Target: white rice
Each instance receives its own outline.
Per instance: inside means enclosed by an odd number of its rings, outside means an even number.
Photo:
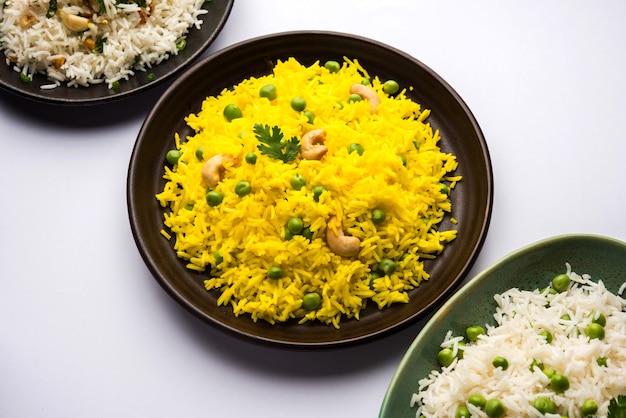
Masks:
[[[46,18],[50,0],[6,0],[0,7],[0,47],[3,51],[8,65],[31,78],[36,73],[44,73],[50,82],[40,86],[43,90],[53,88],[65,83],[69,86],[84,86],[105,82],[110,89],[116,81],[127,80],[138,71],[144,71],[178,53],[177,43],[183,40],[191,27],[199,29],[202,22],[198,17],[207,12],[202,6],[205,0],[146,0],[146,7],[142,8],[136,3],[116,4],[117,0],[104,0],[106,13],[93,12],[88,0],[80,1],[58,0],[56,15]],[[61,21],[61,9],[71,14],[88,16],[92,23],[89,29],[79,33],[69,30]],[[91,52],[83,45],[86,38],[99,38],[105,39],[102,52]],[[27,15],[35,19],[31,26],[24,28],[20,25],[20,18]],[[59,69],[54,67],[53,61],[62,56],[65,60]]]
[[[487,399],[498,398],[504,403],[508,417],[581,417],[580,406],[586,399],[594,400],[598,405],[597,417],[606,417],[609,401],[621,394],[626,394],[626,300],[608,291],[601,281],[593,282],[588,275],[577,275],[567,266],[567,272],[572,282],[569,290],[559,294],[549,294],[545,291],[523,291],[515,288],[494,296],[497,306],[494,316],[497,326],[484,325],[486,333],[475,342],[466,344],[462,359],[457,359],[449,366],[431,372],[429,376],[418,382],[419,392],[413,395],[409,406],[417,408],[416,417],[453,417],[458,407],[464,404],[470,395],[480,393]],[[546,370],[550,368],[568,377],[571,388],[558,395],[548,387],[549,379],[538,367],[530,370],[533,360],[543,363]],[[605,339],[586,338],[584,330],[592,319],[589,314],[594,311],[601,312],[606,316]],[[558,414],[541,414],[530,405],[537,396],[549,397],[556,405]],[[441,347],[451,347],[456,351],[462,338],[448,333]],[[497,356],[503,356],[510,362],[506,371],[492,366],[492,360]],[[487,417],[485,413],[472,405],[466,405],[473,417]],[[539,333],[546,330],[554,337],[549,344]],[[607,367],[599,366],[596,360],[601,357],[607,357]],[[569,314],[571,320],[560,319],[565,314]]]

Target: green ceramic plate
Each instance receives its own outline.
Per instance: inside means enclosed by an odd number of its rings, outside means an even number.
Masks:
[[[415,417],[416,410],[410,407],[411,396],[417,389],[418,380],[427,376],[430,371],[438,367],[436,355],[447,331],[452,329],[455,335],[461,335],[467,326],[475,324],[495,324],[492,316],[496,306],[492,296],[514,287],[529,290],[545,287],[555,275],[565,271],[565,262],[570,263],[574,271],[580,274],[588,273],[594,281],[601,279],[609,290],[616,293],[622,283],[626,282],[626,243],[618,240],[600,236],[588,235],[565,235],[542,240],[509,254],[473,278],[450,298],[435,314],[428,322],[411,345],[401,362],[389,386],[379,413],[379,418],[390,418]]]

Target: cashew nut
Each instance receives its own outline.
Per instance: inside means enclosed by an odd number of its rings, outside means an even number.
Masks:
[[[335,232],[331,228],[327,227],[326,232],[326,242],[330,249],[336,254],[343,257],[352,257],[357,255],[360,250],[360,241],[358,237],[344,235],[344,233],[340,224]],[[333,216],[329,219],[329,223],[337,223],[337,218]]]
[[[62,8],[60,11],[60,16],[63,23],[69,30],[77,32],[81,32],[85,31],[93,26],[89,19],[85,17],[67,13]]]
[[[302,136],[300,153],[303,158],[311,160],[319,160],[327,153],[328,149],[324,144],[326,136],[326,131],[322,129],[313,129]]]
[[[60,69],[65,62],[66,58],[63,56],[55,56],[51,61],[52,65],[57,69]]]
[[[36,21],[37,20],[35,16],[30,14],[26,14],[21,16],[18,22],[20,27],[23,29],[27,29],[33,25]]]
[[[382,102],[379,97],[375,91],[369,87],[362,84],[353,84],[350,89],[350,93],[359,95],[368,101],[371,109],[371,113],[376,113],[378,105]]]
[[[202,177],[210,187],[215,187],[220,181],[222,177],[224,170],[224,163],[230,163],[234,164],[237,160],[235,158],[229,155],[217,154],[207,160],[203,166],[202,171]]]

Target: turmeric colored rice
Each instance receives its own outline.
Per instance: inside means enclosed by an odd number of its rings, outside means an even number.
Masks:
[[[190,269],[205,274],[205,289],[219,289],[218,305],[231,305],[234,315],[248,314],[253,321],[263,320],[273,324],[288,321],[320,321],[339,329],[341,318],[358,318],[369,302],[383,309],[395,303],[408,303],[408,292],[430,277],[422,262],[437,257],[458,234],[454,229],[442,230],[441,224],[446,215],[454,226],[450,196],[461,177],[454,174],[458,164],[455,156],[439,149],[440,134],[427,123],[429,111],[405,96],[409,85],[390,95],[379,77],[371,77],[357,61],[344,58],[337,69],[318,62],[306,67],[293,58],[277,62],[271,74],[246,80],[203,101],[200,113],[187,115],[186,122],[195,133],[185,138],[175,137],[175,148],[164,169],[165,187],[156,197],[165,210],[163,236],[173,241],[174,250]],[[314,129],[324,129],[326,153],[319,159],[307,159],[300,154],[281,160],[277,156],[288,153],[290,142],[303,150],[302,136]],[[357,256],[341,256],[328,247],[327,234],[341,234],[359,239]],[[220,181],[209,186],[202,173],[207,160],[216,155],[231,156],[217,172]],[[349,92],[354,83],[367,85],[381,100],[375,111],[365,96],[360,100]],[[259,126],[283,136],[269,153],[258,133]],[[293,231],[287,226],[294,217],[301,222],[302,231]],[[299,104],[292,108],[292,98],[300,98]],[[233,105],[241,112],[232,118]]]

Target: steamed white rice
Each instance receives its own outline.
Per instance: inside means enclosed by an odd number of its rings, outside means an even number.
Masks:
[[[419,392],[413,395],[410,405],[417,408],[416,417],[453,417],[458,407],[465,404],[473,417],[486,417],[485,412],[465,402],[471,394],[482,394],[486,399],[498,398],[505,404],[507,417],[581,417],[580,406],[586,399],[594,400],[598,406],[596,417],[606,417],[610,400],[626,392],[626,299],[607,290],[602,281],[593,282],[588,275],[577,275],[567,266],[567,273],[573,281],[568,291],[550,295],[547,290],[524,291],[515,288],[494,296],[497,306],[494,316],[497,326],[484,325],[487,334],[466,345],[461,359],[456,359],[447,367],[432,371],[428,377],[418,381]],[[568,377],[571,387],[559,395],[549,388],[549,378],[538,367],[530,368],[534,360]],[[592,320],[590,312],[603,312],[606,318],[605,339],[589,339],[583,331]],[[541,414],[530,405],[537,396],[549,397],[556,405],[558,414]],[[463,338],[449,331],[441,347],[449,347],[456,353]],[[510,364],[506,370],[493,367],[492,360],[497,356],[504,356]],[[539,334],[546,329],[554,339],[549,343]],[[597,358],[606,358],[607,366],[598,365]],[[569,314],[570,320],[560,319],[565,314]]]
[[[115,0],[101,0],[106,12],[101,12],[96,0],[80,0],[74,1],[58,0],[56,13],[50,18],[46,17],[51,0],[6,0],[0,7],[0,46],[4,53],[7,65],[31,78],[36,72],[45,74],[50,83],[44,84],[41,88],[53,88],[65,83],[69,86],[84,86],[106,82],[110,88],[121,80],[127,80],[138,71],[144,71],[178,53],[177,44],[184,39],[190,28],[200,28],[202,22],[198,16],[207,12],[202,6],[205,0],[146,0],[146,7],[141,7],[135,2],[119,2]],[[71,30],[62,21],[60,12],[87,17],[90,21],[89,29],[79,32]],[[87,38],[104,40],[101,52],[88,49],[84,44]]]

